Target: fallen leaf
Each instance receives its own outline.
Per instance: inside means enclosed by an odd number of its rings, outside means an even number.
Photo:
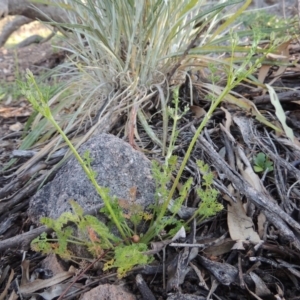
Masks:
[[[11,272],[8,280],[4,290],[3,291],[0,296],[0,300],[4,300],[6,296],[12,280],[13,280],[14,272],[12,268],[11,271]]]
[[[227,188],[231,194],[235,196],[237,202],[233,202],[226,194],[222,197],[231,204],[227,208],[227,220],[230,236],[232,240],[237,241],[239,240],[244,241],[249,241],[253,244],[256,244],[260,242],[260,239],[258,235],[254,230],[254,226],[253,222],[251,218],[247,216],[238,192],[235,192],[233,187],[231,185]]]
[[[269,92],[271,102],[275,108],[276,112],[276,115],[280,122],[282,126],[287,137],[290,138],[291,141],[294,141],[294,135],[293,131],[286,123],[286,116],[280,102],[276,93],[274,89],[268,84],[266,84],[266,86]]]
[[[0,117],[5,118],[19,117],[23,117],[30,116],[32,112],[32,109],[27,106],[28,107],[10,107],[0,106]]]
[[[259,68],[258,80],[259,82],[264,83],[266,76],[267,76],[270,69],[271,65],[262,65],[260,69]]]
[[[29,282],[23,285],[21,285],[19,289],[20,293],[25,294],[30,294],[42,289],[55,285],[71,277],[75,274],[75,272],[71,272],[67,271],[69,272],[63,272],[54,276],[54,277],[45,280],[37,279],[32,282]]]
[[[18,122],[14,124],[9,126],[9,130],[16,132],[21,131],[19,130],[23,129],[23,124],[22,124],[19,122]]]
[[[257,275],[253,272],[251,272],[248,274],[252,277],[251,278],[255,284],[255,294],[260,297],[264,297],[272,295],[271,291],[268,288],[262,279]]]
[[[190,111],[194,114],[196,118],[200,118],[206,114],[206,112],[203,108],[198,106],[193,105],[191,106],[190,107]]]
[[[69,287],[70,283],[66,283],[62,284],[57,284],[53,286],[41,293],[35,293],[38,295],[42,297],[46,300],[51,300],[59,296]],[[77,284],[73,284],[71,288],[68,291],[68,293],[74,293],[80,290],[83,286],[82,284],[76,283]]]
[[[245,250],[243,243],[243,241],[241,240],[237,240],[239,241],[235,241],[237,242],[233,245],[232,250]]]

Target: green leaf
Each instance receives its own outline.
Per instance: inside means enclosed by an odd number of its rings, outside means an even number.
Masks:
[[[268,171],[272,171],[273,169],[273,162],[269,160],[269,159],[262,151],[255,156],[253,160],[254,164],[254,171],[258,173],[261,172],[266,171],[268,168]]]
[[[134,244],[127,246],[121,245],[116,247],[115,250],[115,258],[114,263],[110,266],[113,267],[117,267],[117,269],[118,277],[121,278],[125,276],[127,272],[131,270],[134,266],[139,265],[145,265],[151,262],[154,259],[150,256],[144,255],[143,252],[147,251],[148,248],[146,244],[140,243],[138,244]]]
[[[255,165],[259,166],[263,168],[265,164],[266,159],[266,155],[263,153],[262,152],[258,153],[254,158],[254,161]]]
[[[84,210],[83,209],[77,202],[73,200],[69,200],[69,202],[74,212],[74,214],[80,216],[78,217],[83,217]]]
[[[274,170],[273,166],[273,162],[271,161],[266,161],[266,165],[265,163],[266,169],[267,167],[269,171],[273,171]]]
[[[202,161],[198,160],[200,161],[197,161],[197,165],[202,173],[204,172],[203,177],[203,188],[201,187],[197,189],[196,190],[196,191],[198,195],[201,200],[199,207],[194,215],[194,218],[196,215],[200,215],[202,220],[203,219],[213,216],[223,209],[223,205],[219,203],[218,203],[217,199],[219,194],[218,190],[217,190],[212,187],[213,183],[213,177],[214,179],[213,173],[209,170],[209,166]]]
[[[258,173],[263,171],[264,169],[262,167],[255,165],[254,167],[254,171]]]

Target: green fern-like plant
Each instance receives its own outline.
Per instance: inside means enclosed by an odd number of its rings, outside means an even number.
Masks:
[[[217,200],[219,193],[213,186],[213,182],[214,176],[212,172],[210,171],[209,166],[202,161],[197,159],[197,165],[202,175],[203,181],[202,186],[196,190],[198,195],[201,200],[200,204],[198,208],[191,219],[198,217],[200,217],[199,222],[200,222],[207,218],[214,216],[224,208],[222,204],[220,204]]]
[[[118,277],[122,277],[136,265],[142,265],[150,263],[153,259],[151,256],[145,255],[142,253],[148,250],[147,245],[142,243],[134,243],[127,245],[122,239],[111,232],[108,226],[95,217],[90,215],[84,215],[83,210],[73,199],[70,203],[73,209],[73,213],[69,212],[63,213],[58,219],[54,220],[50,218],[41,218],[41,223],[54,230],[56,238],[48,238],[45,232],[31,242],[31,246],[32,250],[41,252],[45,254],[54,253],[65,259],[71,260],[76,258],[70,250],[69,244],[73,244],[81,246],[87,249],[92,256],[96,258],[103,256],[103,260],[113,257],[112,259],[107,261],[104,270],[112,268],[117,268]],[[74,233],[75,228],[80,232],[75,237]]]
[[[113,268],[117,268],[117,273],[119,278],[124,277],[134,266],[139,265],[145,265],[150,263],[153,261],[153,257],[144,254],[143,252],[147,251],[148,248],[146,244],[140,243],[136,243],[138,244],[133,244],[125,246],[118,246],[114,249],[115,253],[115,258],[107,262],[104,266],[104,271]]]
[[[193,179],[189,178],[181,187],[178,195],[174,200],[173,198],[174,190],[168,188],[172,185],[172,174],[175,173],[178,168],[177,157],[173,153],[178,135],[177,123],[184,115],[187,111],[186,107],[182,113],[179,109],[179,87],[175,87],[173,90],[173,108],[168,107],[168,111],[169,115],[173,121],[173,126],[166,158],[165,162],[162,166],[158,162],[154,161],[152,165],[152,171],[153,177],[156,183],[156,203],[152,207],[154,216],[147,232],[142,238],[143,242],[147,243],[161,233],[166,227],[171,225],[172,229],[167,234],[170,236],[180,228],[185,223],[181,220],[179,220],[176,216],[178,212],[187,198],[193,183]],[[200,206],[194,215],[191,219],[201,216],[200,220],[210,217],[214,215],[224,208],[223,206],[217,202],[218,191],[212,187],[213,183],[213,173],[209,171],[209,167],[201,161],[198,161],[198,166],[203,174],[204,183],[203,184],[203,188],[199,188],[197,192],[202,201]],[[212,66],[211,68],[212,74],[215,70]],[[219,80],[215,75],[214,80]]]
[[[142,238],[143,242],[147,243],[157,236],[167,226],[172,225],[173,229],[169,233],[170,235],[181,227],[183,223],[182,221],[177,219],[176,215],[182,204],[186,198],[188,192],[192,184],[192,179],[187,180],[183,185],[178,198],[171,204],[170,199],[168,200],[170,194],[169,187],[171,184],[173,174],[178,169],[177,158],[173,153],[178,135],[178,121],[187,113],[188,109],[186,106],[181,112],[179,106],[179,86],[173,87],[172,102],[173,107],[167,107],[168,116],[172,119],[173,123],[171,135],[169,139],[169,143],[164,164],[160,164],[154,160],[152,164],[152,174],[156,184],[156,191],[155,195],[156,199],[155,205],[152,206],[153,212],[153,217],[148,230]],[[168,214],[170,210],[172,214]]]
[[[169,207],[165,205],[167,197],[169,192],[168,188],[172,179],[172,172],[174,172],[176,168],[177,162],[177,156],[171,156],[167,163],[162,165],[155,161],[153,161],[152,166],[152,174],[156,184],[155,199],[155,204],[150,206],[151,211],[152,209],[153,216],[148,229],[146,233],[142,238],[143,242],[147,243],[152,240],[157,236],[168,226],[173,225],[171,226],[178,229],[182,226],[182,222],[175,217],[176,212],[174,210],[174,214],[169,214]],[[181,203],[185,200],[183,199]],[[160,218],[160,214],[162,217]]]
[[[66,212],[60,215],[59,219],[54,219],[46,217],[41,218],[41,223],[54,230],[56,237],[55,239],[48,239],[45,234],[33,240],[31,246],[34,250],[46,253],[52,252],[59,255],[64,258],[70,258],[72,255],[68,249],[68,244],[74,244],[87,247],[89,249],[93,249],[95,243],[104,250],[112,248],[114,244],[120,242],[120,238],[111,233],[108,227],[102,222],[95,217],[90,215],[83,215],[83,209],[73,200],[69,201],[74,212]],[[74,225],[79,231],[80,238],[74,235]],[[93,256],[97,256],[93,251],[89,251]],[[99,236],[98,240],[94,237]],[[58,247],[53,246],[56,243]]]
[[[125,241],[130,235],[131,231],[126,222],[122,223],[120,219],[116,216],[115,211],[111,205],[111,198],[108,189],[103,187],[99,186],[96,180],[96,173],[92,170],[91,165],[91,159],[87,151],[82,158],[69,139],[66,134],[58,124],[53,115],[50,107],[48,102],[49,98],[41,90],[34,77],[31,71],[27,70],[26,78],[26,82],[19,82],[20,88],[23,94],[27,97],[28,101],[32,104],[33,108],[38,112],[48,121],[55,127],[67,144],[75,157],[78,161],[99,195],[102,199],[104,203],[110,217],[119,231]]]
[[[143,254],[147,249],[147,244],[168,227],[172,228],[166,233],[166,237],[170,237],[183,225],[183,221],[178,219],[176,215],[187,197],[193,182],[190,177],[181,187],[178,195],[170,206],[168,199],[170,195],[169,187],[172,180],[172,174],[177,170],[177,157],[172,155],[178,134],[176,123],[186,111],[179,113],[178,102],[178,88],[174,88],[174,102],[175,109],[169,109],[169,114],[174,121],[173,129],[165,163],[153,162],[152,172],[156,185],[156,203],[146,211],[132,199],[128,202],[128,206],[122,207],[118,199],[110,197],[108,188],[99,187],[95,180],[97,175],[91,168],[92,161],[89,152],[85,152],[81,158],[74,148],[70,147],[78,160],[104,201],[105,206],[101,210],[118,228],[122,238],[111,233],[109,224],[104,224],[94,216],[84,215],[83,209],[74,201],[70,201],[74,213],[65,212],[56,220],[49,218],[42,218],[41,222],[54,230],[56,238],[49,238],[44,234],[32,241],[31,249],[45,253],[54,253],[66,259],[72,259],[76,258],[70,250],[69,244],[74,244],[85,247],[93,257],[105,256],[104,260],[113,257],[106,262],[105,269],[117,268],[118,276],[123,277],[134,265],[142,265],[151,262],[153,258]],[[213,176],[207,165],[197,162],[204,179],[203,189],[199,189],[198,193],[202,200],[201,204],[194,217],[201,215],[202,219],[216,214],[222,207],[217,201],[217,191],[212,188]],[[46,100],[36,86],[36,93],[33,94],[23,86],[24,90],[35,107],[41,111],[55,125],[55,121],[52,116]],[[148,229],[145,235],[138,233],[138,228],[141,223],[149,221]],[[35,84],[33,76],[29,72],[28,79],[28,84]],[[78,230],[80,234],[74,235],[74,227]],[[134,235],[138,235],[138,239],[133,239]],[[130,221],[134,228],[129,226]],[[127,214],[123,212],[126,207]],[[39,103],[36,99],[41,99]]]

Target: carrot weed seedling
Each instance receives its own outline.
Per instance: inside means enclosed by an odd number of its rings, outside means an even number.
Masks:
[[[202,175],[203,180],[202,187],[195,189],[201,201],[198,208],[192,217],[187,223],[188,223],[195,218],[200,218],[196,221],[200,222],[219,213],[224,208],[222,204],[220,204],[217,200],[219,193],[213,186],[213,180],[214,176],[212,172],[209,170],[209,166],[202,161],[197,160],[197,165]]]
[[[274,38],[270,41],[270,45],[266,52],[254,61],[254,63],[252,59],[255,55],[259,47],[260,33],[256,31],[252,45],[247,55],[240,66],[237,66],[234,62],[234,54],[238,45],[238,36],[231,31],[232,46],[230,60],[229,64],[227,66],[223,66],[225,72],[227,76],[227,81],[225,87],[221,89],[220,94],[216,95],[212,89],[211,95],[211,103],[210,107],[208,111],[205,115],[201,123],[197,129],[190,143],[180,167],[175,180],[173,184],[166,202],[169,203],[171,200],[182,175],[184,169],[187,163],[196,142],[199,136],[206,125],[212,116],[213,113],[216,109],[221,103],[239,83],[245,80],[255,72],[261,65],[264,60],[268,54],[272,52],[282,41]],[[212,88],[215,86],[212,84]]]
[[[273,171],[273,162],[262,152],[261,152],[254,156],[253,160],[254,166],[254,170],[256,173],[263,172],[268,172]]]
[[[83,159],[77,151],[64,132],[60,127],[53,116],[49,107],[48,100],[40,89],[32,73],[28,70],[26,75],[27,83],[20,83],[20,87],[23,93],[36,111],[37,111],[49,121],[50,121],[60,134],[63,138],[75,157],[78,161],[91,182],[102,199],[109,213],[109,214],[124,240],[127,238],[130,233],[130,230],[125,221],[122,225],[120,221],[117,217],[111,205],[111,201],[108,190],[106,188],[99,186],[96,180],[95,173],[90,166],[90,161],[87,154]]]
[[[95,103],[95,97],[100,95],[111,95],[109,109],[116,114],[129,109],[134,105],[142,107],[151,98],[148,93],[153,87],[157,87],[151,96],[163,90],[161,75],[165,78],[172,66],[185,52],[185,46],[196,33],[194,26],[197,21],[204,21],[202,30],[217,18],[214,17],[227,5],[223,3],[214,8],[202,12],[201,1],[186,2],[182,1],[148,1],[140,6],[135,6],[133,1],[97,1],[98,6],[94,5],[94,1],[88,0],[84,2],[68,0],[71,23],[67,24],[74,35],[74,47],[72,52],[79,60],[75,61],[72,78],[68,86],[72,92],[68,105],[74,103],[76,115],[83,107],[90,109]],[[118,199],[110,197],[108,190],[98,185],[95,172],[91,168],[88,153],[81,157],[62,129],[61,123],[53,118],[47,99],[36,83],[32,74],[27,73],[27,83],[21,85],[23,93],[42,116],[43,127],[49,120],[66,142],[104,202],[103,213],[108,216],[118,229],[120,236],[109,236],[105,227],[93,218],[83,216],[79,208],[74,209],[74,215],[63,215],[56,228],[55,221],[45,220],[58,233],[56,242],[50,240],[44,235],[41,241],[51,242],[50,248],[46,242],[40,250],[51,251],[59,251],[63,256],[67,251],[69,242],[86,246],[92,255],[99,256],[105,248],[108,254],[106,268],[118,268],[121,277],[135,264],[143,264],[151,261],[151,257],[140,255],[157,236],[168,226],[174,229],[185,223],[175,216],[186,199],[193,182],[190,178],[183,184],[176,197],[174,192],[180,186],[179,182],[196,141],[217,107],[241,81],[246,80],[256,71],[268,53],[275,49],[279,42],[275,39],[271,40],[269,48],[263,50],[259,48],[260,35],[253,33],[252,46],[243,48],[247,54],[240,65],[234,54],[240,49],[238,45],[239,39],[238,34],[231,33],[232,44],[227,47],[228,58],[222,61],[222,70],[226,77],[226,86],[216,87],[217,77],[212,77],[212,84],[208,85],[210,108],[197,130],[179,167],[177,159],[173,154],[178,133],[177,122],[184,113],[178,110],[178,87],[173,90],[173,107],[163,111],[164,125],[169,123],[168,116],[174,121],[168,149],[166,148],[166,131],[162,142],[150,132],[147,121],[143,123],[143,109],[138,109],[137,116],[152,142],[163,148],[162,153],[168,152],[164,164],[153,164],[153,176],[157,182],[156,195],[156,202],[149,213],[142,212],[138,206],[130,205],[124,208],[128,210],[125,215]],[[200,164],[203,174],[203,183],[197,192],[202,201],[193,218],[201,220],[218,212],[222,207],[217,202],[217,191],[212,188],[212,174],[204,164]],[[202,53],[211,54],[223,37],[228,40],[228,35],[220,38],[220,33],[227,30],[235,16],[228,19],[213,32],[204,32],[203,40],[208,42],[192,49],[189,54],[192,59],[206,61]],[[85,238],[77,240],[67,222],[72,222],[83,230]],[[138,232],[140,223],[148,221],[148,228],[144,234]],[[123,4],[133,18],[118,18],[124,11]],[[132,236],[140,233],[139,243],[132,243]],[[241,9],[236,12],[239,16],[251,1],[247,0]],[[188,59],[182,62],[182,70],[189,65]],[[177,176],[172,183],[172,177],[176,172]],[[216,64],[222,60],[210,60]],[[210,68],[214,76],[214,64]],[[119,101],[120,95],[127,101]],[[133,225],[133,229],[128,225],[129,220]],[[138,25],[147,25],[141,29]]]
[[[202,130],[206,125],[216,108],[222,101],[238,83],[245,79],[257,69],[264,57],[259,58],[253,63],[250,61],[255,53],[259,39],[253,44],[252,49],[241,66],[236,67],[232,61],[226,70],[228,75],[227,84],[219,96],[215,95],[211,100],[211,106],[197,130],[189,146],[185,156],[181,164],[175,180],[170,191],[169,189],[172,173],[177,170],[177,158],[172,155],[177,135],[177,122],[185,112],[179,112],[178,105],[178,88],[175,88],[173,95],[173,101],[176,109],[168,109],[169,116],[173,119],[173,125],[170,143],[165,164],[161,166],[154,163],[153,168],[153,176],[157,182],[156,199],[149,227],[145,234],[141,236],[140,242],[138,243],[137,252],[147,248],[150,242],[164,229],[171,224],[174,229],[182,226],[183,221],[176,218],[176,214],[184,201],[192,184],[191,178],[185,182],[180,190],[179,195],[172,204],[174,192],[178,185],[183,171],[198,137]],[[63,138],[84,170],[86,174],[103,200],[105,206],[102,211],[109,216],[117,228],[121,236],[122,242],[117,249],[126,249],[126,247],[133,246],[129,242],[132,236],[135,232],[130,228],[125,217],[118,204],[117,200],[110,197],[108,189],[102,187],[97,184],[95,172],[91,169],[89,155],[86,153],[82,159],[79,154],[64,132],[60,127],[52,115],[48,102],[44,95],[37,84],[31,72],[27,72],[27,82],[21,85],[22,92],[32,104],[33,108],[41,114],[46,119],[51,122]],[[222,209],[222,206],[216,202],[218,192],[211,187],[211,176],[206,167],[200,164],[198,167],[203,169],[206,174],[204,178],[204,187],[197,192],[202,200],[202,202],[194,217],[200,216],[200,220],[204,218],[215,214]],[[72,233],[69,229],[59,236],[62,242],[62,246],[57,245],[61,254],[66,247]],[[123,270],[121,261],[114,258],[113,262],[106,266],[108,268],[114,266],[120,269],[120,274],[124,274],[125,270],[129,269],[128,264]],[[95,238],[89,248],[95,254],[100,253],[103,245],[97,246]],[[140,213],[132,213],[135,231],[138,224],[142,219]],[[93,236],[94,228],[85,223],[86,229],[90,227],[89,236]],[[235,43],[233,43],[232,56],[234,52]],[[144,257],[141,258],[141,263],[144,263]],[[135,263],[138,264],[137,260],[131,260]],[[70,218],[65,214],[63,218]],[[61,231],[61,226],[56,229]],[[78,225],[82,226],[82,221]],[[44,250],[49,251],[51,248]],[[93,222],[93,219],[88,221]]]
[[[172,137],[168,151],[168,159],[164,165],[153,162],[153,176],[157,183],[156,192],[156,203],[147,211],[135,203],[135,196],[136,190],[133,186],[130,191],[130,200],[122,203],[121,199],[110,197],[108,188],[100,187],[95,180],[97,175],[91,168],[92,161],[88,150],[81,157],[56,123],[53,117],[47,100],[39,89],[32,74],[28,71],[26,84],[21,85],[22,90],[35,109],[54,125],[65,139],[84,170],[103,200],[104,206],[101,210],[117,227],[121,236],[112,234],[109,227],[94,216],[84,215],[81,207],[76,202],[71,201],[73,212],[65,212],[56,220],[49,218],[42,218],[41,222],[55,231],[56,238],[48,238],[45,233],[32,242],[32,249],[46,253],[55,253],[66,259],[76,259],[69,248],[70,243],[86,248],[93,257],[98,257],[105,252],[106,269],[117,268],[119,277],[123,276],[134,266],[151,262],[153,258],[143,254],[148,248],[149,242],[153,240],[169,225],[173,228],[168,232],[169,236],[183,225],[183,221],[176,217],[177,213],[187,196],[193,182],[191,178],[183,184],[177,197],[171,207],[166,201],[169,194],[168,188],[172,179],[172,174],[177,168],[177,157],[172,155],[177,135],[177,122],[184,114],[186,110],[180,113],[178,107],[178,89],[175,89],[173,103],[176,109],[170,109],[169,113],[174,122]],[[145,234],[139,232],[139,228],[144,221],[144,227],[148,228]],[[74,226],[81,233],[77,236],[74,232]]]
[[[118,236],[112,233],[109,227],[94,216],[90,215],[84,215],[83,210],[76,202],[71,200],[70,203],[73,209],[73,213],[69,212],[62,213],[59,218],[55,220],[45,217],[41,219],[41,223],[54,230],[56,236],[49,238],[45,232],[31,242],[31,248],[32,250],[41,252],[45,254],[53,253],[58,255],[64,259],[76,261],[84,259],[89,259],[89,257],[76,257],[70,249],[70,245],[76,245],[85,248],[92,257],[96,258],[101,257],[105,264],[103,271],[112,268],[117,268],[118,277],[121,278],[136,265],[144,265],[149,263],[154,259],[150,256],[142,254],[149,248],[145,243],[133,243],[129,244]]]

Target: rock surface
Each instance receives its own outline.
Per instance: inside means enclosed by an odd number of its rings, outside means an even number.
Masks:
[[[93,137],[79,148],[79,153],[82,156],[86,150],[90,150],[90,156],[93,160],[91,164],[92,169],[97,173],[97,181],[100,186],[109,187],[111,196],[123,199],[129,199],[129,192],[132,187],[137,187],[136,202],[144,207],[154,203],[155,185],[151,173],[151,162],[141,153],[133,149],[129,144],[118,138],[112,135],[106,134],[100,134]],[[29,216],[33,222],[39,223],[40,217],[46,216],[56,219],[64,212],[72,210],[68,200],[73,199],[86,211],[91,210],[97,205],[103,202],[90,182],[80,165],[73,156],[57,173],[54,179],[47,184],[30,199],[29,212]]]
[[[54,276],[63,272],[67,271],[61,264],[58,260],[57,256],[54,254],[49,254],[41,263],[41,265],[42,269],[49,270],[51,271],[52,275],[53,276]]]
[[[81,300],[97,300],[101,299],[106,300],[134,300],[137,298],[132,294],[127,292],[123,287],[119,286],[111,285],[107,284],[103,284],[87,292],[82,296]]]

